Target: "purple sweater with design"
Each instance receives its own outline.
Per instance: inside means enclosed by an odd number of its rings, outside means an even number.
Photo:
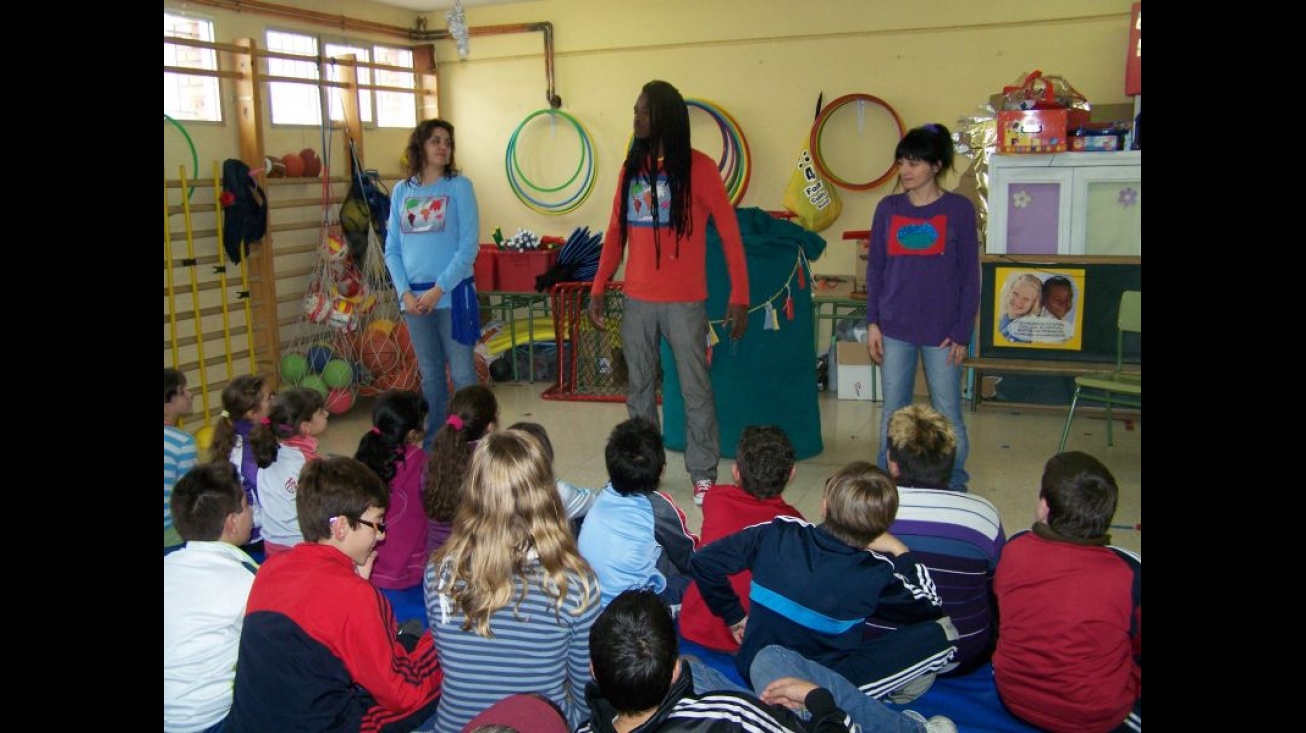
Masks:
[[[868,324],[878,324],[884,336],[918,345],[938,346],[947,338],[962,346],[970,342],[979,305],[980,287],[979,252],[975,208],[967,198],[947,191],[939,200],[920,208],[910,204],[906,193],[890,195],[881,200],[873,216],[866,278]]]

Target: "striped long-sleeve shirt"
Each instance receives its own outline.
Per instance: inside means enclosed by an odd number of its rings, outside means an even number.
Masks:
[[[182,539],[175,530],[170,509],[170,499],[174,486],[181,477],[197,464],[197,447],[193,436],[184,430],[165,424],[163,433],[164,443],[164,494],[163,498],[164,548],[180,544]]]
[[[462,628],[465,617],[440,590],[441,574],[434,564],[428,564],[423,587],[428,620],[445,674],[435,727],[436,733],[458,733],[473,717],[504,697],[516,693],[538,693],[553,701],[566,715],[571,730],[590,716],[584,692],[589,676],[589,631],[600,610],[597,579],[591,574],[588,579],[590,594],[582,611],[581,579],[569,573],[567,595],[560,614],[555,611],[555,597],[542,591],[540,584],[544,576],[539,562],[527,562],[527,580],[516,576],[511,602],[490,617],[490,638]],[[518,606],[516,600],[524,582],[529,584],[525,599]]]

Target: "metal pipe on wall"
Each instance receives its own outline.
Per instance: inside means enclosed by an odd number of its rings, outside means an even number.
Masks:
[[[241,13],[247,12],[337,28],[343,31],[354,31],[403,38],[410,41],[421,42],[452,39],[452,35],[446,30],[425,30],[424,23],[412,28],[407,28],[287,6],[253,0],[187,0],[191,3]],[[543,36],[546,80],[546,98],[551,108],[561,108],[562,100],[555,90],[553,34],[552,24],[547,21],[493,26],[469,27],[468,36],[482,36],[534,32],[541,32]]]

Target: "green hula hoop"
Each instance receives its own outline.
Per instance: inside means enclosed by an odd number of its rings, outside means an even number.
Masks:
[[[553,193],[559,191],[575,182],[584,166],[585,158],[585,144],[582,138],[582,155],[574,172],[566,181],[555,187],[542,187],[529,180],[521,168],[515,154],[519,135],[526,125],[534,118],[547,113],[552,116],[561,116],[569,121],[577,131],[578,136],[583,136],[582,128],[579,122],[572,116],[564,112],[550,108],[545,108],[530,114],[521,122],[511,135],[508,148],[508,155],[517,177],[527,186],[533,190],[546,193]]]
[[[546,215],[561,215],[574,210],[584,203],[592,191],[595,182],[594,171],[595,156],[591,136],[580,121],[567,113],[554,109],[544,109],[531,114],[519,125],[510,138],[505,157],[505,171],[511,190],[522,203],[535,212]],[[574,126],[582,144],[580,164],[569,180],[556,188],[540,188],[525,178],[517,164],[515,152],[519,133],[531,119],[546,112],[563,116]],[[533,190],[548,193],[555,192],[575,182],[581,171],[585,170],[585,177],[577,191],[566,199],[558,202],[541,201],[529,195],[518,181],[518,177]]]

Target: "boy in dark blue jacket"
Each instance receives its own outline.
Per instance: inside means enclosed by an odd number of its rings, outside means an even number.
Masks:
[[[868,696],[906,703],[923,693],[955,656],[957,632],[941,609],[941,600],[926,567],[918,563],[907,547],[886,531],[896,516],[899,495],[891,478],[873,464],[859,461],[846,466],[826,480],[822,505],[824,521],[820,526],[785,516],[716,541],[696,553],[690,567],[708,607],[729,625],[741,645],[735,664],[746,680],[755,654],[768,645],[784,646],[845,676]],[[752,572],[750,591],[751,612],[746,615],[727,577],[744,569]],[[904,625],[883,638],[864,639],[866,618],[875,615]]]

